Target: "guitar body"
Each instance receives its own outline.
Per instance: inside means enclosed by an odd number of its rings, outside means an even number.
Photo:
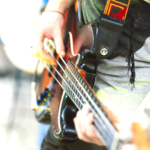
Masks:
[[[37,94],[37,99],[39,99],[42,95],[45,90],[46,89],[50,89],[47,91],[49,91],[48,95],[42,98],[45,100],[40,104],[38,105],[38,109],[35,109],[35,116],[38,122],[46,124],[50,124],[51,123],[50,112],[49,102],[50,100],[50,90],[52,86],[53,82],[52,83],[53,78],[48,76],[48,70],[46,69],[44,69],[42,75],[41,77],[40,75],[40,85],[38,86],[39,88]]]
[[[55,125],[53,127],[54,135],[56,138],[57,139],[62,140],[68,142],[68,141],[73,142],[77,137],[75,129],[73,122],[73,119],[76,115],[77,110],[78,110],[76,106],[74,104],[70,99],[68,95],[64,92],[63,92],[59,107],[57,108],[58,112],[58,116],[56,118],[56,116],[54,117],[55,123]],[[53,119],[53,115],[52,113],[52,117]],[[53,120],[52,123],[53,125]]]
[[[62,140],[64,142],[74,142],[77,138],[77,137],[73,121],[73,119],[76,115],[76,113],[78,109],[76,106],[65,92],[66,91],[62,91],[62,90],[58,83],[55,83],[55,84],[52,91],[54,97],[51,98],[50,105],[51,110],[52,114],[51,117],[54,134],[54,135],[58,140]],[[84,51],[81,56],[78,67],[86,72],[86,79],[89,84],[90,84],[92,88],[95,80],[96,64],[96,62],[95,55],[90,51]],[[61,73],[61,70],[60,71]]]
[[[50,92],[50,96],[48,100],[49,100],[50,110],[50,114],[51,124],[53,127],[54,134],[57,139],[64,141],[68,141],[72,142],[76,140],[78,138],[77,137],[73,122],[73,119],[76,115],[77,110],[78,110],[74,103],[72,101],[62,89],[58,83],[53,79],[53,83],[52,88]],[[79,53],[84,49],[92,49],[93,43],[93,33],[90,26],[86,26],[83,28],[79,28],[79,27],[76,20],[76,13],[74,9],[74,7],[72,7],[65,15],[65,26],[64,37],[65,37],[64,41],[66,52],[70,51],[70,44],[68,32],[70,31],[71,32],[73,36],[74,48],[74,53],[76,53],[76,49],[80,49]],[[84,51],[86,52],[83,52],[81,58],[85,58],[84,59],[80,59],[79,65],[78,67],[86,71],[87,75],[86,74],[86,79],[92,87],[95,79],[95,56],[92,52],[88,51]],[[63,74],[62,70],[58,67],[57,68],[62,76],[63,76]],[[60,84],[62,82],[60,77],[56,75],[58,80],[60,81]],[[74,57],[73,59],[69,59],[70,60],[75,63],[76,59]],[[51,84],[48,79],[46,84],[45,82],[45,85],[47,85],[47,83]],[[68,59],[69,58],[65,58],[66,63]],[[40,92],[44,90],[43,88]]]
[[[42,73],[42,77],[41,79],[39,88],[37,92],[37,101],[39,101],[40,97],[45,90],[45,88],[49,89],[50,94],[51,95],[44,98],[47,100],[43,101],[43,98],[41,104],[38,104],[38,109],[35,110],[35,116],[38,122],[46,124],[50,124],[51,122],[51,115],[49,114],[54,114],[52,116],[54,127],[56,123],[55,122],[56,119],[54,118],[57,118],[58,114],[57,114],[63,90],[59,87],[61,86],[59,85],[55,82],[53,78],[46,68],[45,68]],[[64,38],[65,36],[64,42],[67,49],[68,42],[69,40],[68,31],[70,31],[75,35],[74,33],[76,29],[75,24],[75,12],[73,6],[65,15],[65,25]],[[50,109],[50,107],[49,104],[51,100],[51,107]],[[51,110],[52,108],[52,112],[54,113],[51,113]],[[57,89],[57,93],[56,91],[55,89]],[[54,100],[54,105],[53,103]]]

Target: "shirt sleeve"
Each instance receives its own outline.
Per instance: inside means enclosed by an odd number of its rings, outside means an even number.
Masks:
[[[106,1],[107,0],[82,0],[81,2],[83,17],[85,24],[87,24],[99,18],[100,18],[101,11],[102,13],[105,7]]]

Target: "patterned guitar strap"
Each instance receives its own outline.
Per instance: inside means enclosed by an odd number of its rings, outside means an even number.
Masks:
[[[102,15],[101,15],[98,31],[95,48],[95,52],[98,57],[102,59],[108,58],[112,53],[116,46],[118,42],[124,26],[128,10],[130,2],[130,0],[107,0],[105,8]],[[129,54],[127,57],[128,66],[128,70],[131,70],[130,83],[134,85],[135,79],[134,57],[133,50],[132,42],[133,36],[133,22],[131,22],[130,27],[130,49]],[[130,64],[131,62],[131,66],[130,68]]]
[[[118,42],[124,26],[126,17],[127,14],[130,1],[131,0],[107,0],[105,8],[102,15],[101,16],[98,28],[98,32],[96,42],[95,48],[95,52],[98,57],[102,59],[108,58],[112,53],[116,46]]]
[[[130,4],[130,0],[107,0],[104,10],[100,16],[100,18],[96,19],[99,21],[94,20],[92,21],[94,26],[96,25],[98,29],[96,32],[95,45],[94,51],[99,59],[107,59],[112,53],[116,47],[120,37],[125,23],[128,10]],[[129,53],[127,57],[128,66],[128,70],[131,70],[130,83],[134,85],[135,78],[134,59],[133,48],[132,44],[133,32],[133,23],[131,20],[130,25],[130,49]],[[83,19],[82,15],[81,6],[79,6],[78,13],[78,21],[80,25],[81,26],[85,25]],[[131,63],[131,68],[130,66]]]

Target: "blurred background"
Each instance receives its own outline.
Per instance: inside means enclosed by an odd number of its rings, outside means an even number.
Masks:
[[[1,144],[0,149],[7,150],[40,150],[40,146],[45,135],[50,125],[38,123],[34,115],[34,112],[30,109],[31,105],[31,84],[33,76],[34,71],[37,63],[37,59],[31,56],[32,34],[31,35],[34,25],[40,16],[42,10],[45,6],[48,0],[0,0],[0,105],[0,138]],[[39,71],[42,72],[42,66]]]

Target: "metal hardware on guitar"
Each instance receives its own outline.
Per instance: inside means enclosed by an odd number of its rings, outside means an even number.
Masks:
[[[35,116],[38,122],[48,124],[52,123],[51,122],[51,118],[50,113],[51,113],[49,104],[51,97],[51,88],[52,90],[54,80],[53,79],[49,73],[45,68],[43,71],[42,76],[40,80],[42,80],[39,82],[41,82],[37,93],[36,88],[37,72],[39,61],[38,64],[37,64],[33,78],[33,82],[31,84],[31,109],[35,111]],[[47,48],[50,48],[52,51],[52,53],[55,53],[50,44],[46,42],[45,44],[47,44]],[[53,67],[52,69],[51,64],[49,67],[52,72],[53,72]],[[38,94],[38,99],[37,97]]]
[[[35,116],[38,122],[46,124],[50,124],[51,122],[51,112],[49,104],[51,99],[52,93],[51,91],[53,86],[54,80],[48,76],[48,72],[45,68],[42,75],[42,76],[39,92],[37,92],[42,94],[38,94],[39,96],[37,100],[36,96],[35,95],[33,100],[32,99],[32,104],[35,104],[33,105],[37,107],[34,107],[35,112]],[[36,92],[34,89],[34,96],[36,93]],[[43,89],[44,87],[44,91]],[[46,81],[48,82],[45,82]],[[47,85],[48,84],[50,85]],[[46,87],[48,88],[45,88]]]
[[[45,102],[46,104],[47,100],[48,98],[49,100],[51,93],[50,95],[50,90],[47,88],[44,89],[44,90],[40,95],[39,99],[37,101],[37,105],[40,105],[38,106],[43,105],[44,105]]]
[[[37,106],[38,106],[36,110],[35,111],[35,116],[38,121],[42,123],[49,124],[51,123],[51,118],[50,113],[51,113],[50,109],[49,104],[51,97],[51,88],[45,88],[44,90],[40,95],[37,101]],[[50,87],[52,84],[51,82]]]

